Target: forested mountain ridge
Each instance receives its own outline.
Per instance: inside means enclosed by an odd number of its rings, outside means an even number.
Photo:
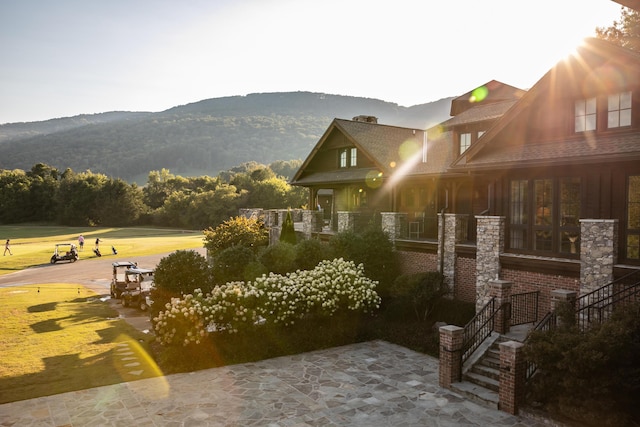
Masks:
[[[62,170],[70,168],[77,172],[87,170],[131,181],[144,182],[149,171],[165,168],[183,175],[197,174],[214,176],[219,172],[249,161],[267,164],[277,160],[304,159],[334,118],[351,118],[360,114],[377,116],[379,123],[424,129],[449,118],[450,98],[410,107],[373,99],[305,92],[287,92],[283,93],[266,93],[210,99],[175,107],[159,113],[114,112],[28,123],[0,124],[0,169],[30,169],[34,164],[43,163]]]

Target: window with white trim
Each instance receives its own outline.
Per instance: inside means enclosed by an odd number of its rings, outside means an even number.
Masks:
[[[357,148],[351,148],[350,153],[350,165],[351,167],[355,167],[357,164]]]
[[[461,133],[459,138],[460,140],[460,154],[464,153],[470,146],[471,144],[471,133]]]
[[[580,100],[575,101],[575,132],[583,132],[596,130],[596,97]]]
[[[607,128],[617,128],[631,125],[631,118],[632,96],[631,91],[627,91],[608,96],[608,115]]]
[[[347,150],[345,149],[339,151],[339,162],[340,168],[346,168],[347,166]]]

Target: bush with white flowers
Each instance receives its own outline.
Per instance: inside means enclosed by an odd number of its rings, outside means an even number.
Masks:
[[[212,292],[205,295],[199,290],[180,299],[174,299],[153,319],[154,329],[159,341],[164,344],[181,344],[200,343],[201,339],[211,332],[237,333],[260,324],[269,323],[285,325],[293,324],[296,320],[312,316],[324,317],[333,315],[338,311],[369,312],[380,306],[380,298],[374,289],[378,283],[365,277],[363,265],[356,266],[353,262],[340,259],[324,261],[312,270],[298,271],[284,275],[271,274],[259,278],[252,282],[232,282],[214,288]]]

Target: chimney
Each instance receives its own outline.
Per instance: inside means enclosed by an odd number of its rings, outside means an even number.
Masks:
[[[360,116],[353,117],[352,121],[363,122],[377,124],[378,122],[378,118],[374,116],[364,115],[358,115]]]

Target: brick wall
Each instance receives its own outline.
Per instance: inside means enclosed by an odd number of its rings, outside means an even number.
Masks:
[[[476,262],[475,258],[457,256],[455,274],[456,274],[455,283],[454,297],[462,301],[474,303],[476,298]]]
[[[501,274],[501,279],[511,281],[513,285],[511,293],[516,294],[536,291],[540,291],[538,321],[550,310],[550,294],[552,290],[561,289],[579,292],[580,288],[579,281],[574,277],[547,274],[530,271],[526,271],[503,268]]]
[[[404,251],[398,251],[398,255],[400,264],[400,270],[402,274],[410,274],[431,271],[438,271],[438,259],[436,254],[422,252]]]

